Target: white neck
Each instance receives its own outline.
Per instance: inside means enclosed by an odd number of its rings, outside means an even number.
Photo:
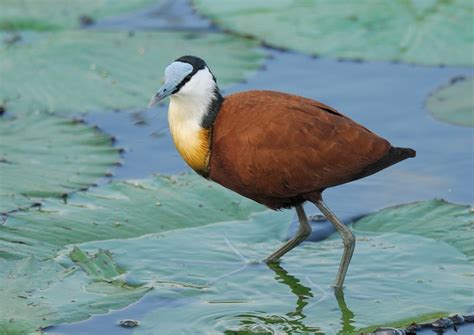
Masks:
[[[171,96],[168,114],[169,125],[174,142],[181,155],[191,167],[197,171],[206,171],[209,157],[210,143],[210,130],[202,127],[202,121],[208,112],[208,110],[215,96],[216,85],[209,70],[205,69],[199,71],[176,93]]]
[[[179,91],[170,97],[170,103],[169,118],[178,119],[182,122],[190,123],[197,126],[200,126],[203,119],[206,114],[211,103],[215,96],[216,85],[209,70],[205,68],[196,73]]]

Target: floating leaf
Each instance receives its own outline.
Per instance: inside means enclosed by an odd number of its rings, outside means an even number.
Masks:
[[[174,178],[158,176],[155,180],[114,182],[88,192],[80,192],[71,196],[67,204],[48,199],[40,210],[30,210],[11,214],[6,223],[0,226],[0,302],[0,330],[7,333],[30,333],[40,326],[76,321],[87,318],[91,314],[104,313],[113,308],[121,308],[139,299],[149,289],[124,279],[127,269],[117,266],[111,252],[104,249],[83,251],[75,246],[67,255],[72,261],[59,260],[64,267],[49,259],[41,261],[30,256],[49,258],[56,256],[58,251],[70,244],[103,239],[129,238],[172,229],[202,225],[214,222],[246,218],[250,213],[262,211],[263,207],[209,182],[193,173]],[[78,265],[82,271],[72,271],[74,264]]]
[[[462,312],[472,303],[471,298],[473,266],[466,257],[450,244],[421,236],[396,233],[383,233],[357,232],[358,242],[346,281],[345,296],[336,295],[330,286],[334,280],[342,252],[342,244],[338,236],[320,243],[307,243],[286,254],[280,265],[269,266],[259,261],[277,248],[293,215],[293,211],[275,212],[268,211],[252,216],[250,220],[221,223],[124,240],[112,240],[86,243],[79,246],[84,250],[109,249],[120,266],[128,270],[126,277],[129,283],[154,285],[155,289],[149,294],[156,294],[170,303],[159,304],[142,319],[136,334],[154,334],[158,328],[163,333],[175,334],[196,332],[201,333],[289,333],[358,333],[356,329],[401,320],[407,325],[414,321],[424,321],[428,316]],[[458,214],[450,212],[448,218]]]
[[[179,228],[198,226],[214,222],[246,218],[251,213],[261,211],[265,208],[255,203],[206,180],[192,173],[175,178],[157,177],[152,180],[142,180],[114,182],[92,190],[71,195],[66,204],[53,200],[46,200],[41,209],[15,213],[9,216],[7,222],[0,226],[0,258],[15,258],[33,255],[40,257],[52,257],[66,245],[104,239],[130,238]]]
[[[420,202],[388,208],[368,216],[355,223],[354,227],[358,230],[376,232],[396,232],[413,235],[418,235],[428,237],[439,241],[443,241],[452,245],[467,256],[470,261],[474,262],[474,212],[470,206],[466,206],[449,203],[443,200],[436,199],[434,200]]]
[[[428,99],[425,105],[435,118],[441,121],[452,124],[462,126],[474,127],[474,78],[457,77],[452,80],[451,81],[450,85],[442,87],[433,93]]]
[[[75,28],[89,24],[96,20],[132,11],[144,7],[156,4],[157,0],[130,0],[126,1],[106,0],[99,1],[95,0],[68,1],[60,0],[2,0],[0,15],[0,29],[9,30],[46,30],[66,28]]]
[[[0,334],[32,334],[44,327],[62,322],[72,322],[86,318],[93,314],[105,313],[112,309],[121,308],[137,300],[145,294],[150,288],[134,288],[101,282],[96,282],[82,271],[78,271],[72,268],[65,268],[53,261],[40,261],[32,256],[15,262],[0,259],[0,313]]]
[[[221,84],[226,84],[242,80],[251,71],[256,69],[262,59],[262,52],[255,50],[256,42],[220,34],[198,34],[167,32],[136,32],[132,34],[124,32],[70,31],[53,33],[22,33],[23,42],[0,48],[0,77],[3,83],[0,97],[5,103],[7,111],[18,113],[29,111],[58,111],[62,113],[82,113],[96,111],[122,109],[145,108],[151,95],[158,89],[166,66],[172,61],[182,55],[189,54],[200,56],[206,60]]]
[[[253,36],[273,46],[293,49],[316,55],[351,59],[374,60],[391,60],[430,65],[458,65],[469,66],[473,65],[472,46],[474,39],[474,30],[470,29],[474,12],[473,2],[469,0],[439,1],[372,0],[354,1],[339,1],[315,0],[303,1],[281,0],[268,2],[264,1],[245,0],[241,1],[194,0],[197,9],[219,25],[236,33]]]
[[[4,117],[0,118],[0,212],[6,212],[21,208],[28,207],[39,199],[47,197],[59,197],[72,191],[84,188],[101,178],[119,158],[118,150],[111,146],[111,139],[95,129],[82,123],[50,115],[21,114],[21,116],[10,118]]]

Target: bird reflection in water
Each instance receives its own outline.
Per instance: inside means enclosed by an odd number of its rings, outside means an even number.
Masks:
[[[299,279],[289,273],[278,263],[267,263],[268,267],[275,272],[275,278],[278,282],[286,285],[297,298],[294,310],[289,312],[284,315],[256,315],[255,313],[241,314],[238,317],[242,326],[247,330],[252,329],[251,325],[264,325],[263,329],[254,329],[267,332],[273,330],[283,331],[290,334],[295,333],[325,334],[319,326],[309,325],[304,320],[308,317],[304,313],[304,309],[311,301],[315,296],[310,288],[303,285]],[[334,288],[334,295],[341,313],[340,317],[342,328],[337,334],[353,334],[356,330],[353,325],[354,321],[354,314],[348,307],[345,301],[343,290]],[[248,334],[248,332],[241,333],[238,331],[230,330],[225,332],[226,335]],[[321,289],[323,295],[326,293]]]

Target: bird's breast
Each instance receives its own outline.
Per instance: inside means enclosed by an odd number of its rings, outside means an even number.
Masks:
[[[210,151],[211,131],[208,129],[202,128],[198,122],[192,118],[189,117],[179,106],[170,104],[168,115],[170,130],[175,146],[180,154],[189,166],[201,175],[207,176],[209,163]]]

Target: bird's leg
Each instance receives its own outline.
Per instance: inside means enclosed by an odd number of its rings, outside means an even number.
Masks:
[[[295,207],[299,222],[299,227],[296,235],[277,250],[264,260],[268,263],[271,262],[275,262],[279,260],[282,256],[297,246],[302,242],[310,235],[311,231],[311,227],[308,222],[308,220],[302,205],[298,205]]]
[[[315,200],[314,203],[324,215],[335,227],[338,232],[342,238],[344,246],[344,250],[334,286],[340,290],[343,286],[344,281],[355,247],[355,237],[351,230],[342,223],[336,216],[326,205],[320,197],[319,199]]]

